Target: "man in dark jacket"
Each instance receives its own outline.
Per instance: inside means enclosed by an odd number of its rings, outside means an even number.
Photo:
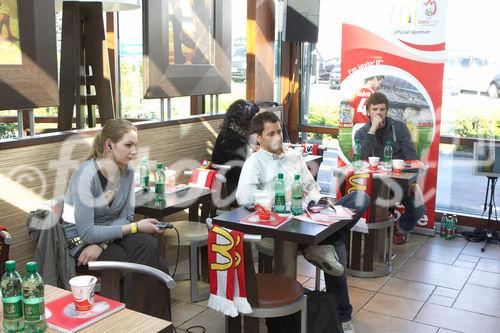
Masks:
[[[361,145],[361,159],[366,159],[370,156],[378,156],[382,161],[384,148],[387,142],[390,141],[393,149],[393,159],[414,160],[418,159],[416,151],[409,131],[403,122],[387,117],[389,106],[387,97],[383,93],[376,92],[370,96],[367,102],[367,113],[370,121],[356,132],[355,139],[359,141]]]
[[[355,135],[355,140],[359,141],[361,145],[361,159],[366,159],[370,156],[376,156],[383,160],[384,154],[384,148],[387,142],[390,141],[393,149],[393,159],[414,160],[418,159],[416,151],[409,131],[403,122],[388,117],[389,102],[386,96],[380,92],[376,92],[369,97],[366,107],[369,119],[368,123],[357,131]],[[418,186],[411,186],[407,194],[405,193],[401,203],[406,209],[397,223],[393,240],[395,244],[400,244],[404,243],[405,239],[404,235],[412,230],[425,212],[425,208],[422,194]]]

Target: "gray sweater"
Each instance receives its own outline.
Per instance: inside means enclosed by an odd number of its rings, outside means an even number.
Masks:
[[[94,160],[88,160],[81,164],[75,171],[72,177],[64,199],[63,220],[67,240],[80,236],[84,244],[74,247],[69,252],[73,256],[86,244],[94,244],[114,240],[122,237],[121,226],[130,223],[133,217],[135,202],[135,196],[133,187],[134,171],[132,167],[128,166],[121,178],[112,204],[109,206],[104,194],[98,174],[97,166]]]

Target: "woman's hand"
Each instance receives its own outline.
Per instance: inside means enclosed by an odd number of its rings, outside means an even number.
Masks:
[[[79,266],[88,264],[88,262],[97,260],[103,251],[99,245],[93,244],[84,248],[80,255],[79,254],[77,265]]]
[[[163,231],[158,228],[157,225],[159,222],[158,220],[151,218],[147,218],[141,220],[137,222],[138,230],[139,232],[148,233],[163,233]]]

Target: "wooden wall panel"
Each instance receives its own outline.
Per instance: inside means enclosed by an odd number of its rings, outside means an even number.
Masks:
[[[40,207],[43,202],[55,196],[64,194],[67,184],[74,169],[85,157],[90,147],[91,138],[76,134],[63,141],[25,147],[3,150],[0,165],[0,225],[6,226],[12,235],[11,258],[16,259],[22,268],[27,261],[32,259],[34,252],[34,245],[27,232],[26,219],[28,212]],[[192,159],[199,161],[210,157],[222,119],[216,119],[207,121],[194,122],[163,127],[139,130],[139,145],[140,153],[147,152],[151,161],[163,161],[168,167],[180,159]]]

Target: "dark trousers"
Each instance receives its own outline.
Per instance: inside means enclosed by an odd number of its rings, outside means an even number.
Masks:
[[[100,261],[118,261],[136,263],[145,265],[156,268],[168,274],[168,266],[165,260],[159,257],[158,246],[157,240],[151,235],[143,233],[138,233],[125,236],[121,239],[117,239],[112,242],[105,251],[104,250],[98,259]],[[157,305],[152,300],[156,299],[155,294],[156,278],[149,277],[143,281],[146,285],[144,298],[145,300],[143,309],[133,309],[146,314],[154,315]],[[124,290],[124,301],[127,305],[127,297],[134,289],[133,281],[131,272],[123,274]],[[170,295],[168,292],[168,304],[170,304]]]
[[[339,261],[345,268],[347,263],[347,250],[345,244],[346,237],[348,237],[350,229],[356,224],[369,205],[369,198],[363,191],[355,191],[336,202],[336,205],[340,205],[352,209],[356,212],[351,222],[343,228],[328,238],[321,242],[321,244],[330,244],[334,245],[337,254],[339,258]],[[337,298],[341,322],[351,321],[352,317],[352,306],[350,303],[347,283],[346,272],[341,276],[335,277],[328,274],[324,274],[326,288],[326,292],[333,293]]]

